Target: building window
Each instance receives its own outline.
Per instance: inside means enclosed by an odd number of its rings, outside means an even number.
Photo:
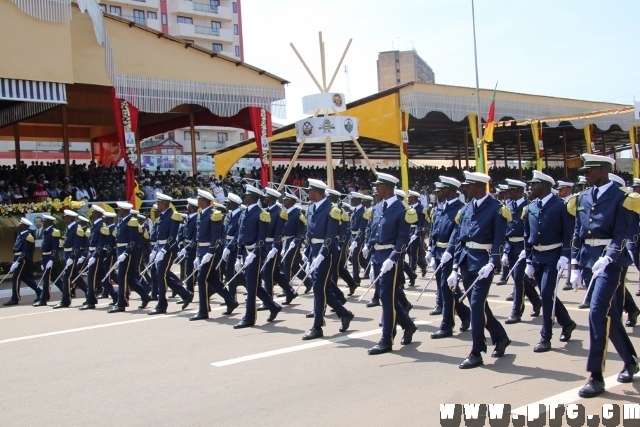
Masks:
[[[193,19],[190,17],[178,16],[177,19],[177,23],[193,25]]]
[[[138,24],[142,25],[146,25],[145,12],[142,10],[138,10],[134,9],[133,12],[133,20]]]
[[[232,5],[233,13],[237,13],[237,2],[232,2]]]
[[[220,6],[220,1],[218,0],[210,0],[210,4],[211,8],[215,8],[214,9]]]
[[[216,52],[222,52],[223,48],[223,45],[218,43],[213,43],[212,48],[213,51]]]
[[[218,32],[219,35],[219,31],[222,25],[221,22],[215,21],[211,21],[211,27],[214,32]]]
[[[397,79],[397,84],[400,84],[401,80],[399,79]]]
[[[184,131],[184,140],[190,141],[191,139],[191,135],[190,131]],[[195,134],[195,138],[198,142],[200,139],[200,135],[199,131],[196,131]]]
[[[157,14],[156,12],[148,11],[147,14],[147,19],[157,20]]]
[[[107,12],[107,8],[105,4],[99,4],[100,7],[103,12]]]
[[[228,133],[224,132],[218,132],[217,135],[219,144],[223,144],[227,142],[228,140]]]
[[[238,24],[234,24],[234,35],[238,35],[239,33],[239,28]]]
[[[122,15],[122,12],[121,7],[117,6],[110,6],[109,11],[112,14],[120,16]]]
[[[161,16],[162,22],[163,25],[167,25],[167,15],[164,13],[163,12]]]
[[[239,46],[235,46],[235,53],[236,57],[240,57],[240,48]]]

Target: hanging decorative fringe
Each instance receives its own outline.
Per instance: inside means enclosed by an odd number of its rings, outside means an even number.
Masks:
[[[45,21],[56,23],[65,23],[71,21],[71,0],[10,0],[23,12],[35,18]]]

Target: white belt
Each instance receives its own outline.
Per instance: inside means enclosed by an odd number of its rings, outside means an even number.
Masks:
[[[184,243],[189,243],[192,241],[189,239],[184,239]]]
[[[89,247],[89,251],[95,251],[96,249],[96,247]]]
[[[466,242],[464,246],[468,249],[477,249],[490,251],[491,250],[493,245],[491,244],[482,244],[474,242]]]
[[[73,250],[73,248],[64,248],[64,252],[69,252]]]
[[[226,240],[231,240],[235,237],[233,235],[226,235]]]
[[[127,245],[127,243],[117,243],[117,245],[115,246],[120,247],[126,247]],[[70,248],[69,250],[71,250]],[[66,249],[65,250],[66,252]]]
[[[256,245],[257,244],[253,244],[251,245],[247,245],[243,246],[246,248],[244,249],[250,250],[254,249]]]
[[[151,246],[153,246],[157,245],[157,242],[151,242]]]
[[[392,249],[396,246],[393,244],[389,244],[383,245],[379,244],[375,244],[374,247],[375,250],[385,250]]]
[[[351,231],[352,236],[353,235],[356,235],[360,232],[358,231]]]
[[[555,243],[557,244],[543,245],[534,245],[533,248],[534,249],[540,252],[545,251],[547,251],[555,249],[562,247],[562,243]]]
[[[448,247],[448,243],[446,242],[436,242],[436,247],[441,248],[446,248]]]
[[[414,228],[418,227],[416,226],[418,225],[412,225],[409,227]]]
[[[592,246],[607,246],[611,243],[612,239],[599,239],[591,238],[589,239],[585,239],[584,243],[587,245]]]
[[[44,256],[53,254],[51,253],[53,252],[42,252],[43,257]]]
[[[268,237],[264,240],[267,242],[273,242],[274,240],[274,238],[270,237]]]
[[[163,245],[167,243],[167,240],[159,240],[158,243],[159,244]]]
[[[199,242],[198,245],[198,247],[205,247],[210,246],[210,242]]]
[[[311,239],[311,244],[322,244],[326,241],[323,239]]]
[[[283,236],[282,238],[283,240],[287,240],[292,238],[295,236]]]
[[[14,252],[15,257],[16,256],[19,256],[23,253],[19,252]]]
[[[522,242],[524,241],[524,237],[509,237],[508,240],[510,242],[514,242],[512,243],[518,242]]]

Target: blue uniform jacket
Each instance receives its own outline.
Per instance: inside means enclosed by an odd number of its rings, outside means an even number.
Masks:
[[[257,247],[246,249],[250,252],[255,251],[256,254],[264,255],[265,243],[269,222],[264,220],[271,217],[266,213],[261,220],[261,215],[263,212],[259,206],[255,205],[250,209],[248,208],[241,213],[236,236],[234,240],[237,244],[250,247],[255,244]]]
[[[158,247],[160,251],[164,250],[165,252],[178,250],[178,230],[182,220],[181,215],[169,208],[160,214],[156,226],[157,231]]]
[[[99,254],[107,243],[109,236],[109,232],[108,228],[102,219],[97,220],[92,229],[89,238],[89,243],[88,243],[90,250],[89,255]]]
[[[371,223],[371,233],[368,243],[369,248],[375,249],[375,245],[393,245],[393,249],[383,250],[373,250],[372,258],[372,262],[376,264],[382,264],[386,259],[390,259],[394,262],[401,261],[410,239],[410,224],[405,220],[406,208],[400,200],[397,200],[389,206],[383,214],[383,203],[379,203],[373,210],[373,217]]]
[[[304,236],[305,232],[305,225],[301,216],[302,215],[300,209],[294,206],[288,214],[288,218],[284,225],[282,233],[282,237],[287,237],[287,246],[291,243],[291,237],[297,246]],[[287,247],[285,250],[289,249]]]
[[[60,248],[60,231],[56,229],[51,225],[44,230],[43,239],[41,249],[43,258],[48,256],[48,259],[56,259],[57,252]]]
[[[276,204],[267,209],[270,216],[270,220],[267,231],[266,239],[268,240],[265,245],[265,249],[268,253],[273,247],[280,251],[281,249],[281,240],[285,223],[285,219],[281,216],[282,206]]]
[[[336,240],[339,230],[341,211],[338,207],[333,205],[326,197],[317,209],[315,204],[311,205],[308,216],[307,235],[309,244],[307,250],[307,256],[311,259],[321,253],[325,258],[332,252],[338,249]],[[334,212],[332,217],[331,211]]]
[[[432,218],[429,243],[428,250],[434,253],[435,246],[438,240],[437,231],[439,226],[438,225],[440,217],[443,207],[444,203],[437,203],[437,205],[433,208],[432,213]]]
[[[343,249],[345,242],[349,242],[351,233],[350,230],[350,218],[349,214],[345,208],[341,208],[341,218],[338,235],[339,245]]]
[[[196,234],[197,228],[198,214],[189,214],[187,221],[182,225],[184,226],[183,230],[182,243],[188,254],[192,253],[195,249],[196,241]]]
[[[453,256],[456,248],[448,242],[457,225],[455,219],[458,212],[463,208],[464,204],[458,198],[451,200],[451,202],[439,207],[437,221],[434,221],[430,243],[432,254],[438,262],[441,259],[444,252],[448,252]],[[447,244],[447,248],[442,248],[438,247],[437,243],[443,244]]]
[[[116,228],[116,237],[117,253],[118,255],[125,254],[129,255],[138,253],[138,247],[140,236],[138,229],[139,225],[137,219],[130,214],[120,220]]]
[[[544,263],[557,261],[560,256],[570,257],[570,247],[573,219],[566,209],[566,205],[564,201],[556,196],[552,196],[540,211],[537,200],[532,202],[527,206],[527,214],[524,226],[525,248],[527,255],[527,259],[539,263]],[[540,251],[536,251],[536,256],[532,258],[532,246],[539,245],[552,245],[562,243],[562,246],[556,250]],[[558,255],[559,250],[562,255]]]
[[[416,223],[415,232],[420,233],[421,236],[424,233],[426,225],[426,218],[424,212],[424,207],[419,201],[413,208],[415,209],[418,217],[418,222]],[[412,228],[412,232],[414,230],[413,226]]]
[[[30,230],[24,230],[26,231],[19,232],[17,236],[15,241],[13,250],[14,254],[14,262],[25,258],[32,261],[32,257],[35,246],[35,239],[33,235]]]
[[[64,260],[72,259],[74,260],[81,255],[81,250],[83,243],[84,237],[84,233],[81,229],[76,222],[72,222],[67,228],[67,230],[63,247],[64,249]]]
[[[522,217],[522,213],[527,204],[526,200],[517,205],[517,200],[507,204],[512,214],[512,220],[507,223],[506,238],[504,253],[509,253],[514,246],[518,247],[522,250],[522,243],[518,243],[515,245],[508,240],[511,238],[524,237],[525,220]]]
[[[240,210],[234,214],[231,210],[226,216],[224,225],[226,237],[227,247],[229,250],[233,250],[236,243],[235,238],[239,225],[239,221],[243,211]]]
[[[350,218],[349,229],[351,235],[351,239],[359,242],[363,241],[365,232],[364,230],[366,226],[362,228],[362,222],[367,220],[363,220],[363,215],[366,209],[360,205],[358,208],[353,211]]]

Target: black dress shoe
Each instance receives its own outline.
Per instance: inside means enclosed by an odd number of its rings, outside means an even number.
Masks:
[[[370,302],[366,304],[366,307],[369,308],[373,307],[380,306],[380,301],[378,300],[371,300]]]
[[[66,308],[70,307],[70,304],[64,304],[61,302],[53,306],[53,309]]]
[[[114,313],[125,312],[125,307],[115,306],[113,307],[106,312],[108,313]]]
[[[97,308],[96,307],[95,304],[84,304],[83,306],[78,309],[82,311],[84,310],[88,310]]]
[[[418,330],[417,326],[414,324],[405,329],[403,337],[401,340],[401,345],[406,345],[411,344],[414,333]]]
[[[308,294],[312,289],[312,285],[305,285],[305,294]]]
[[[392,351],[392,345],[380,342],[373,347],[369,349],[368,350],[368,354],[371,355],[375,355],[387,353]]]
[[[293,294],[286,296],[286,298],[284,302],[281,304],[285,305],[289,305],[294,299],[298,297],[298,293],[296,292],[293,293]]]
[[[150,301],[151,303],[151,298],[147,296],[143,299],[141,304],[137,307],[140,309],[142,309],[146,308],[149,303]]]
[[[233,326],[234,329],[240,329],[244,328],[253,327],[255,324],[255,322],[251,322],[247,320],[243,319],[240,322]]]
[[[199,312],[195,314],[196,315],[190,317],[189,320],[190,321],[194,321],[207,319],[209,318],[208,314]]]
[[[166,309],[160,309],[157,307],[147,313],[149,315],[156,315],[165,314],[167,313]]]
[[[537,353],[539,353],[546,352],[551,350],[551,342],[542,338],[534,347],[533,351]]]
[[[589,309],[590,307],[590,303],[588,300],[586,303],[582,303],[577,307],[580,309]]]
[[[13,300],[11,299],[2,304],[4,305],[2,306],[10,306],[17,305],[20,303],[16,300]]]
[[[538,317],[540,313],[542,307],[542,303],[540,302],[536,307],[535,305],[530,315],[532,317]]]
[[[223,315],[231,315],[235,309],[239,306],[239,303],[236,301],[234,301],[232,305],[228,305],[227,308],[227,309],[224,313],[223,311]]]
[[[438,339],[450,337],[454,334],[453,333],[451,330],[447,330],[439,329],[437,331],[431,334],[431,338],[434,339]]]
[[[113,306],[117,305],[117,301],[113,301],[107,305],[112,306]]]
[[[640,371],[640,367],[637,362],[635,363],[625,364],[623,369],[617,377],[617,381],[621,383],[632,383],[634,375]]]
[[[409,314],[409,313],[413,307],[413,305],[409,302],[407,302],[407,305],[403,306],[404,309],[407,314]]]
[[[71,298],[75,298],[76,296],[75,289],[74,289],[70,291],[70,296]]]
[[[268,307],[263,303],[261,304],[257,307],[257,311],[264,311],[268,310]]]
[[[503,279],[501,279],[496,282],[497,287],[498,286],[505,285],[507,284],[507,281]]]
[[[478,356],[471,354],[459,365],[460,370],[461,369],[469,369],[477,367],[483,365],[483,361],[482,357],[478,355]]]
[[[492,351],[491,357],[498,358],[504,356],[507,346],[511,344],[511,340],[507,337],[496,344],[493,353]]]
[[[358,286],[358,285],[354,283],[353,285],[349,285],[349,291],[348,296],[352,296],[355,292],[355,291]]]
[[[282,311],[282,307],[280,306],[278,306],[274,311],[273,309],[270,313],[270,315],[267,319],[268,322],[273,322],[276,318],[280,311]]]
[[[521,316],[512,314],[510,317],[505,320],[505,324],[515,324],[520,322],[521,320]]]
[[[580,389],[578,393],[580,397],[586,398],[590,398],[595,397],[603,393],[605,390],[603,381],[600,381],[593,378],[590,378],[587,384]]]
[[[633,312],[628,314],[627,320],[625,324],[626,326],[631,327],[635,326],[637,323],[637,319],[640,314],[640,310],[636,310]]]
[[[190,296],[186,299],[182,305],[181,309],[184,310],[186,309],[193,300],[194,298],[194,293],[190,293]]]
[[[567,285],[566,283],[562,289],[564,291],[568,291],[573,289],[573,286],[569,283],[567,283]]]
[[[33,303],[36,303],[40,301],[40,297],[36,297],[38,298],[34,299]]]
[[[42,300],[41,298],[39,301],[33,304],[34,307],[45,306],[47,306],[47,302]]]
[[[442,308],[441,306],[437,306],[428,314],[433,315],[441,315],[442,313]]]
[[[347,315],[341,318],[341,321],[342,325],[339,330],[339,332],[345,332],[349,329],[350,323],[354,318],[355,317],[353,313],[349,311],[348,311]]]
[[[513,293],[511,293],[506,299],[506,301],[513,301],[514,299]]]
[[[322,328],[320,328],[312,327],[304,336],[303,334],[302,340],[311,340],[321,338],[323,337],[323,332]]]
[[[464,332],[468,330],[469,329],[471,325],[470,320],[466,320],[468,321],[463,321],[459,330],[461,331],[459,332]]]
[[[285,297],[286,295],[284,291],[279,292],[276,296],[279,297]]]
[[[560,341],[563,342],[568,342],[571,338],[571,337],[573,330],[575,330],[577,326],[575,322],[573,320],[569,325],[565,326],[562,328],[562,332],[560,336]]]
[[[314,311],[312,311],[308,313],[304,316],[307,318],[314,318],[315,316],[315,315]]]
[[[425,268],[421,268],[421,277],[425,278],[423,277],[425,277],[427,273],[427,269]]]
[[[415,282],[417,275],[416,277],[410,278],[409,283],[409,287],[413,287],[415,286]]]

